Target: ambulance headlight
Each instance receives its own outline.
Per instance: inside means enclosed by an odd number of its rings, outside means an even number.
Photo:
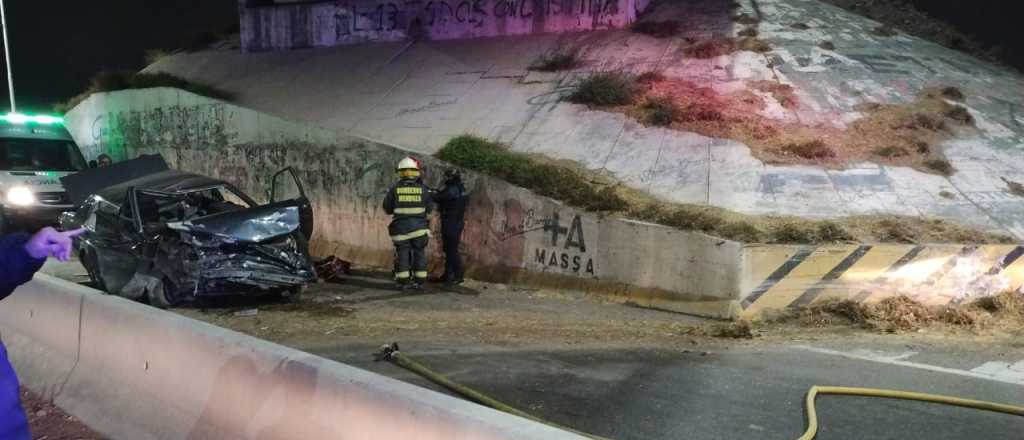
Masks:
[[[7,191],[6,200],[10,205],[19,206],[26,206],[34,204],[36,200],[34,195],[28,187],[22,186],[16,186]]]

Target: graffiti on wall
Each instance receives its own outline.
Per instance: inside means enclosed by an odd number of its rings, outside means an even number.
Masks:
[[[619,13],[619,0],[426,0],[404,0],[377,3],[363,6],[356,3],[338,7],[333,16],[337,39],[341,40],[353,34],[367,31],[384,32],[409,29],[415,23],[424,26],[431,27],[450,24],[467,24],[481,28],[487,19],[532,19],[536,16],[550,17],[564,15],[580,17],[600,17]]]
[[[257,50],[325,46],[370,41],[398,41],[408,37],[438,39],[465,38],[550,32],[575,31],[621,27],[630,23],[647,4],[647,0],[344,0],[335,2],[284,4],[268,7],[242,8],[242,42],[244,50]]]
[[[580,215],[573,216],[572,220],[564,223],[558,212],[554,212],[542,228],[545,238],[532,249],[532,264],[536,267],[541,267],[546,271],[556,271],[569,274],[596,276],[596,272],[592,249],[588,252],[582,219]]]

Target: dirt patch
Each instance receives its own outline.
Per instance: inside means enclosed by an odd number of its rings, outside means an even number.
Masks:
[[[951,192],[943,190],[944,191],[940,191],[939,195],[944,198],[948,199],[953,200],[957,199],[956,195]]]
[[[820,49],[831,51],[835,51],[836,47],[833,42],[829,41],[821,41],[818,45]]]
[[[1024,185],[1014,181],[1009,180],[1004,177],[1001,177],[1002,181],[1007,184],[1007,190],[1012,194],[1019,197],[1024,197]]]
[[[790,28],[798,30],[806,30],[810,29],[810,26],[805,23],[799,22],[790,25]]]
[[[44,400],[34,393],[23,388],[21,392],[22,404],[29,422],[30,429],[34,439],[45,439],[60,440],[64,439],[89,440],[100,440],[105,439],[77,419],[67,414],[51,402]]]

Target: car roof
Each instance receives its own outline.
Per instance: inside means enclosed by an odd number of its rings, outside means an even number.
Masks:
[[[42,139],[47,140],[56,140],[73,141],[72,137],[63,125],[59,124],[42,125],[38,124],[16,124],[0,122],[0,138]]]
[[[185,193],[200,189],[228,185],[225,181],[201,175],[170,169],[134,179],[126,181],[98,190],[95,194],[109,202],[120,203],[129,189],[133,187],[137,189],[169,193]]]

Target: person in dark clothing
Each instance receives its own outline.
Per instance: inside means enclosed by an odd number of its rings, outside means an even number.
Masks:
[[[83,231],[58,232],[52,228],[44,228],[30,238],[27,234],[11,234],[0,237],[0,299],[6,298],[19,286],[31,280],[34,274],[41,268],[47,257],[53,257],[66,262],[70,257],[72,250],[72,238]],[[0,439],[23,440],[32,440],[28,424],[20,399],[19,381],[13,368],[8,359],[6,348],[0,342]]]
[[[394,217],[389,226],[389,233],[396,249],[394,277],[401,287],[421,288],[427,277],[427,268],[426,247],[429,241],[430,230],[428,216],[432,212],[433,204],[429,188],[424,185],[420,179],[419,165],[414,159],[407,157],[398,163],[399,181],[389,189],[383,202],[383,210]]]
[[[464,280],[464,268],[459,249],[462,234],[464,227],[464,218],[468,199],[460,172],[455,169],[449,169],[444,173],[445,180],[443,188],[434,194],[434,200],[438,205],[441,221],[442,240],[445,257],[445,272],[440,281],[453,284],[461,284]]]

